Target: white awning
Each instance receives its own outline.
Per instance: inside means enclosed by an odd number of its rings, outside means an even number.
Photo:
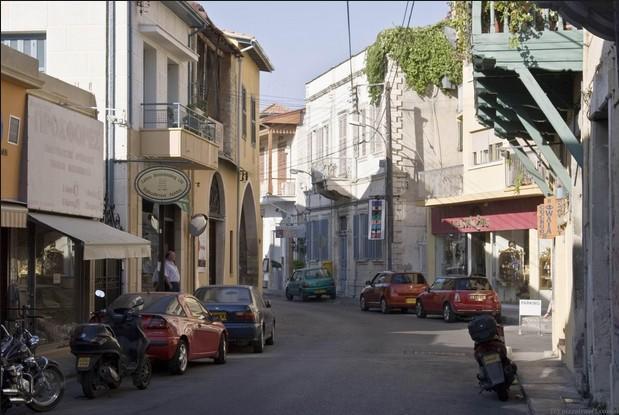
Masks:
[[[11,228],[26,228],[27,220],[27,216],[28,210],[26,207],[15,204],[13,204],[2,202],[0,205],[1,226]]]
[[[118,230],[98,221],[73,217],[36,213],[28,214],[35,220],[71,237],[79,240],[84,243],[84,260],[90,260],[112,258],[122,258],[149,257],[151,254],[151,249],[149,241],[123,231]]]

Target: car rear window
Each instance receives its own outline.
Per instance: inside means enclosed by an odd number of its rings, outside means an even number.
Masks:
[[[135,308],[139,311],[160,314],[171,314],[171,310],[174,309],[177,303],[176,295],[165,295],[167,296],[155,295],[126,294],[119,297],[110,304],[109,308],[113,310],[117,309],[130,308],[141,298],[145,303],[141,306]]]
[[[316,270],[309,270],[305,271],[305,280],[314,279],[330,278],[330,274],[326,270],[322,269],[318,269]]]
[[[493,290],[488,280],[484,278],[468,278],[464,279],[457,279],[457,290]]]
[[[249,288],[239,287],[214,287],[212,288],[205,288],[200,290],[196,293],[196,297],[200,300],[206,303],[226,303],[247,304],[251,303],[251,296]]]
[[[391,282],[395,284],[409,284],[414,283],[413,276],[414,275],[406,274],[393,274],[391,278]]]

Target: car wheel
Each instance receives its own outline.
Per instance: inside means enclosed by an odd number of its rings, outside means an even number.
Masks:
[[[444,321],[449,322],[454,322],[456,318],[455,314],[453,312],[451,307],[449,303],[445,303],[443,310],[443,317]]]
[[[259,339],[257,340],[253,343],[253,352],[256,353],[262,353],[264,350],[265,345],[264,328],[261,328],[260,333]]]
[[[382,299],[381,297],[380,307],[381,311],[383,314],[387,314],[391,311],[384,297]]]
[[[364,296],[362,295],[360,298],[360,309],[363,311],[368,311],[369,308],[367,304]]]
[[[169,362],[169,369],[171,373],[176,375],[180,375],[184,374],[187,368],[188,364],[188,347],[185,339],[181,339],[178,344],[176,352],[172,359]]]
[[[217,357],[213,361],[217,364],[222,364],[226,363],[227,353],[227,343],[226,336],[222,334],[220,341],[220,344],[219,344]]]
[[[266,345],[272,345],[274,344],[275,334],[275,322],[273,322],[270,336],[266,341]]]
[[[418,300],[417,304],[416,305],[416,316],[419,318],[424,318],[426,317],[426,313],[421,301]]]
[[[286,290],[285,295],[285,296],[288,301],[292,301],[293,300],[293,296],[287,291],[289,290]]]

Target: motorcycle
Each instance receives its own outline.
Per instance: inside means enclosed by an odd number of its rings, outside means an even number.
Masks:
[[[3,415],[11,406],[18,404],[24,404],[34,411],[39,412],[49,411],[57,405],[64,395],[64,377],[57,363],[42,356],[35,356],[35,350],[40,341],[39,337],[31,334],[25,327],[25,315],[20,320],[16,321],[14,333],[12,335],[4,324],[0,324],[0,335],[2,339],[0,345],[0,389],[2,393],[0,404],[0,408]]]
[[[495,391],[500,401],[504,401],[508,400],[510,386],[514,382],[517,371],[517,367],[507,356],[507,350],[505,344],[503,327],[497,324],[496,320],[491,316],[485,315],[476,317],[469,323],[468,328],[471,339],[475,342],[474,351],[474,355],[479,367],[479,372],[477,376],[481,390],[479,391]]]
[[[76,357],[76,367],[84,395],[91,399],[96,397],[99,393],[118,388],[122,381],[123,377],[131,376],[134,386],[142,390],[147,388],[151,381],[152,369],[150,360],[146,355],[146,351],[149,345],[149,341],[141,327],[141,318],[137,309],[144,303],[141,298],[129,307],[125,308],[103,310],[94,314],[91,323],[78,325],[73,331],[70,345],[71,351]],[[96,295],[101,298],[106,295],[98,289]]]

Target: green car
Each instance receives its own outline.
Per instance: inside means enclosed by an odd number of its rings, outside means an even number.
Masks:
[[[310,297],[315,297],[319,298],[327,294],[332,300],[336,298],[335,282],[329,272],[323,268],[307,268],[295,270],[293,274],[286,284],[285,291],[286,298],[290,301],[297,295],[303,301]]]

